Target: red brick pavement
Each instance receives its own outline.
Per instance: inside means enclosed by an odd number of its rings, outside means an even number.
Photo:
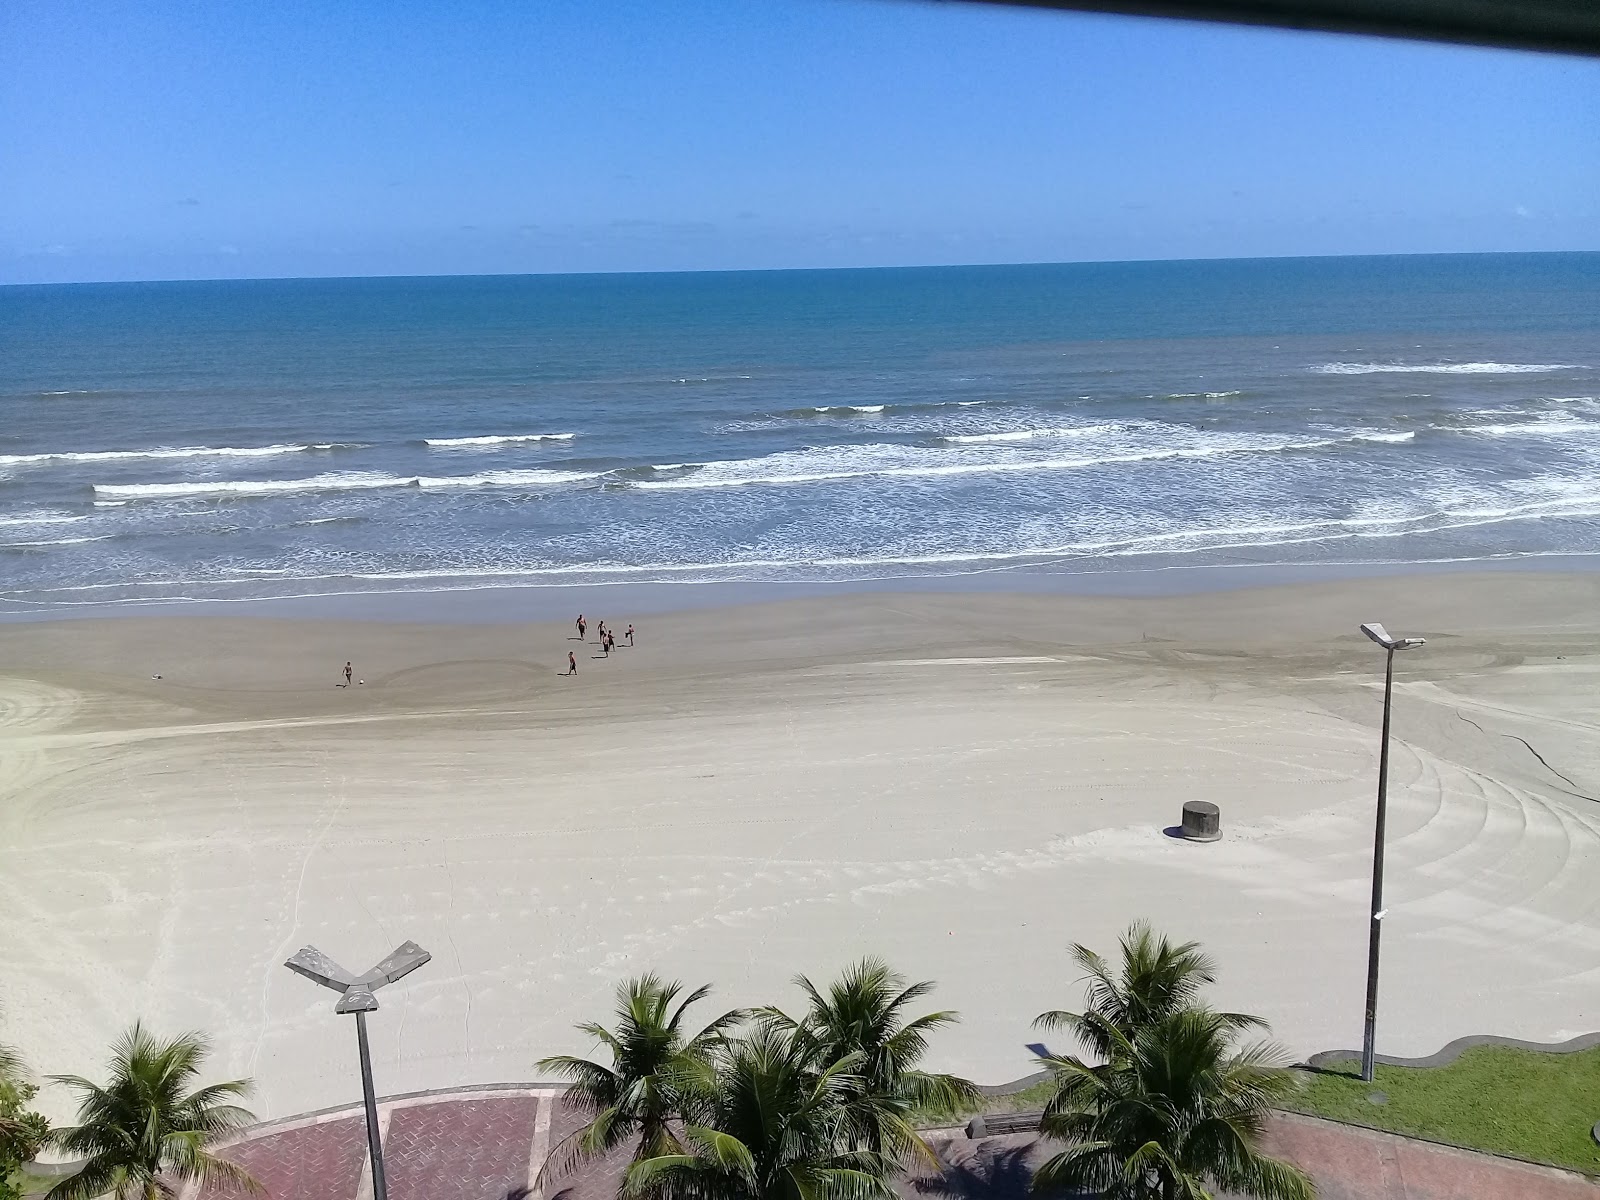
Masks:
[[[262,1185],[273,1200],[331,1200],[354,1197],[367,1153],[364,1118],[345,1117],[276,1132],[268,1131],[227,1149],[226,1156],[245,1168]],[[206,1200],[221,1200],[243,1194],[234,1189],[206,1189]]]
[[[534,1097],[511,1097],[437,1103],[395,1110],[390,1118],[385,1143],[385,1160],[390,1200],[503,1200],[518,1187],[526,1187],[538,1102]]]
[[[486,1090],[381,1102],[389,1120],[385,1145],[391,1200],[514,1200],[526,1186],[535,1142],[552,1151],[583,1119],[561,1105],[553,1093],[536,1096],[523,1089],[505,1095]],[[1279,1115],[1271,1122],[1266,1149],[1299,1165],[1315,1179],[1320,1200],[1600,1200],[1600,1184],[1575,1174],[1306,1117]],[[365,1154],[364,1127],[359,1111],[263,1129],[225,1151],[265,1185],[270,1200],[357,1200]],[[962,1136],[935,1135],[943,1172],[904,1181],[898,1191],[909,1200],[1028,1200],[1032,1168],[1052,1149],[1030,1134],[971,1141]],[[546,1182],[545,1200],[614,1200],[624,1152]],[[551,1119],[547,1135],[536,1134],[541,1104]]]
[[[1317,1181],[1319,1200],[1598,1200],[1600,1187],[1580,1175],[1369,1130],[1304,1117],[1280,1115],[1275,1118],[1266,1138],[1266,1150],[1297,1164]]]

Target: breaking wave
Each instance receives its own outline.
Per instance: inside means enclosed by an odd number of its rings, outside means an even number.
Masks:
[[[1574,364],[1511,364],[1495,362],[1442,363],[1424,364],[1331,362],[1310,367],[1314,373],[1337,375],[1394,374],[1451,374],[1474,375],[1514,374],[1542,374],[1588,368]]]
[[[1037,439],[1078,437],[1101,433],[1112,432],[1128,426],[1115,424],[1101,424],[1085,426],[1041,428],[958,435],[944,435],[939,439],[946,444],[974,444],[1025,441]]]
[[[42,512],[38,513],[28,513],[7,517],[0,517],[0,526],[50,524],[76,522],[87,519],[87,514],[64,514]]]
[[[57,539],[21,541],[11,542],[0,542],[0,549],[14,549],[81,544],[109,540],[117,535],[111,534],[104,535]]]
[[[422,439],[425,445],[435,448],[479,447],[500,444],[548,441],[569,441],[575,437],[575,433],[543,433],[537,434],[469,436],[452,438]]]
[[[434,489],[548,486],[598,477],[598,473],[534,469],[530,470],[486,472],[472,475],[435,477],[367,472],[327,473],[302,478],[237,481],[216,480],[122,485],[94,485],[95,496],[110,499],[179,499],[209,497],[258,497],[299,493],[360,491],[399,488]]]
[[[1588,422],[1574,418],[1562,419],[1558,417],[1527,421],[1451,427],[1450,432],[1491,437],[1532,437],[1589,439],[1600,437],[1600,423]]]
[[[338,448],[338,444],[282,444],[259,447],[185,447],[73,452],[45,452],[29,454],[0,455],[0,465],[24,465],[49,462],[96,462],[143,459],[180,459],[200,457],[262,457],[324,449]]]
[[[765,485],[785,485],[869,477],[924,477],[1062,470],[1171,459],[1206,459],[1229,455],[1275,453],[1315,449],[1356,442],[1395,443],[1412,440],[1414,431],[1398,432],[1360,432],[1337,437],[1283,441],[1244,437],[1202,445],[1156,447],[1070,457],[980,458],[952,461],[949,453],[923,447],[882,444],[821,448],[782,452],[758,458],[691,464],[692,473],[669,479],[642,479],[632,485],[641,489],[686,489]]]

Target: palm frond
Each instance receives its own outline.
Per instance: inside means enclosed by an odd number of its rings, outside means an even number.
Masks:
[[[702,1167],[701,1159],[692,1154],[674,1154],[632,1161],[626,1168],[619,1189],[619,1196],[634,1197],[644,1196],[656,1191],[664,1180],[675,1174],[694,1171]]]
[[[1099,1193],[1106,1191],[1120,1179],[1122,1164],[1110,1142],[1083,1140],[1069,1146],[1041,1164],[1034,1172],[1032,1186],[1035,1191],[1069,1190]]]
[[[0,1043],[0,1087],[20,1088],[25,1081],[28,1073],[26,1064],[21,1054],[13,1047]]]
[[[709,1162],[721,1171],[746,1178],[754,1178],[756,1167],[754,1157],[748,1147],[737,1137],[714,1128],[703,1126],[686,1126],[685,1135],[697,1149],[697,1156]]]
[[[711,993],[712,989],[711,984],[704,984],[697,988],[676,1007],[667,1023],[669,1029],[676,1031],[680,1024],[686,1009],[698,1001],[703,999]],[[680,985],[674,983],[667,994],[668,1003],[678,989]]]
[[[964,1078],[950,1074],[939,1074],[914,1071],[902,1074],[900,1081],[901,1093],[916,1106],[933,1111],[953,1111],[978,1101],[981,1094],[976,1084]]]
[[[46,1200],[94,1200],[118,1189],[126,1175],[122,1168],[105,1159],[90,1159],[81,1170],[55,1184],[46,1195]]]
[[[871,1172],[847,1168],[829,1167],[806,1167],[792,1166],[786,1172],[800,1200],[888,1200],[897,1194],[884,1178]]]

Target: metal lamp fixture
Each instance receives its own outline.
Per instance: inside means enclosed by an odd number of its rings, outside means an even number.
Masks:
[[[399,980],[431,959],[431,955],[409,939],[361,976],[353,975],[315,947],[304,946],[284,963],[291,970],[343,995],[334,1009],[337,1014],[354,1013],[356,1022],[374,1200],[388,1200],[365,1016],[379,1007],[375,993],[381,987]]]
[[[1391,636],[1380,622],[1360,625],[1361,632],[1386,650],[1386,663],[1379,771],[1375,826],[1365,1020],[1361,1070],[1361,1080],[1371,1082],[1375,1068],[1375,1038],[1381,922],[1385,914],[1382,904],[1387,792],[1394,652],[1422,646],[1426,639],[1418,637],[1398,638]]]

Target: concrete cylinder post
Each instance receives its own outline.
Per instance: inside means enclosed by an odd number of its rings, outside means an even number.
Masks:
[[[1182,833],[1186,839],[1198,841],[1215,841],[1221,838],[1220,819],[1220,811],[1217,805],[1203,801],[1190,801],[1183,804],[1182,813]]]

